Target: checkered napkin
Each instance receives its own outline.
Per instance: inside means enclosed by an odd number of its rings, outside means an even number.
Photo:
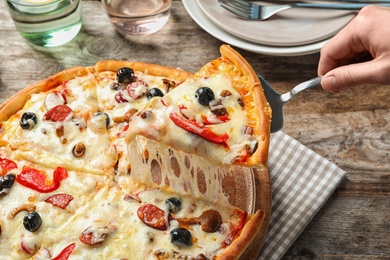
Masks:
[[[323,205],[344,177],[346,173],[335,165],[314,152],[286,134],[280,131],[271,136],[269,160],[269,168],[272,191],[272,209],[268,233],[259,259],[264,260],[276,260],[281,258]]]

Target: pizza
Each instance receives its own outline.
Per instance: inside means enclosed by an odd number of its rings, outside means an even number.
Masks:
[[[140,135],[191,154],[196,154],[208,159],[214,163],[227,165],[234,164],[266,168],[268,156],[270,120],[271,110],[266,100],[257,75],[243,57],[226,45],[222,45],[221,50],[222,57],[210,62],[194,75],[183,82],[180,88],[176,88],[165,95],[150,100],[131,122],[127,136],[127,144],[136,137]]]
[[[107,60],[99,62],[92,67],[77,67],[66,70],[22,90],[0,106],[0,251],[2,256],[11,259],[238,259],[264,224],[264,212],[260,209],[251,213],[231,203],[224,187],[227,170],[215,163],[228,155],[227,165],[237,164],[247,166],[266,167],[269,131],[269,108],[261,92],[261,88],[245,60],[227,45],[221,48],[222,57],[207,64],[195,74],[164,66],[139,62]],[[151,121],[138,125],[148,109],[158,113],[161,104],[193,123],[190,114],[196,113],[210,122],[211,129],[202,131],[219,135],[217,126],[227,123],[226,133],[235,138],[216,142],[174,123],[177,128],[160,139],[156,138],[159,127]],[[218,111],[211,118],[202,108],[194,109],[195,105],[181,102],[183,93],[193,91],[194,86],[207,86],[213,90],[215,85],[218,90],[223,85],[222,93],[217,91],[210,109],[228,111],[224,118]],[[166,140],[181,139],[197,139],[199,150],[185,149],[185,143],[177,144]],[[210,162],[208,148],[218,152]],[[168,118],[164,116],[164,127],[171,128]],[[148,125],[150,132],[140,131]],[[234,123],[241,123],[237,132]]]

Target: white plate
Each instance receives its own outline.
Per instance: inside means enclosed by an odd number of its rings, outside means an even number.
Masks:
[[[181,0],[184,6],[188,13],[197,24],[203,29],[211,35],[220,40],[226,43],[239,48],[256,53],[278,56],[293,56],[304,55],[318,52],[321,48],[327,41],[325,40],[318,42],[301,46],[287,47],[277,47],[264,45],[243,40],[228,33],[221,29],[212,22],[207,17],[200,8],[196,1],[192,0]]]
[[[222,29],[233,35],[243,39],[257,43],[274,46],[296,46],[308,44],[326,39],[334,35],[347,24],[355,15],[352,11],[308,9],[296,8],[284,11],[276,15],[271,19],[265,21],[245,20],[240,18],[221,7],[217,0],[197,0],[199,6],[209,19]],[[256,1],[258,3],[266,4],[268,3]]]

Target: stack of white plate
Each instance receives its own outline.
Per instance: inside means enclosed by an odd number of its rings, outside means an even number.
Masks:
[[[318,52],[325,43],[340,30],[355,16],[355,12],[335,10],[303,9],[290,9],[282,12],[270,19],[265,21],[246,20],[238,17],[221,7],[217,0],[182,0],[184,6],[189,14],[196,23],[207,32],[222,41],[233,46],[257,53],[279,56],[293,56],[309,54]]]

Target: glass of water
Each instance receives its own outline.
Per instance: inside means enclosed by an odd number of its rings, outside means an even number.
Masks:
[[[34,45],[48,47],[53,47],[62,45],[72,40],[77,35],[80,30],[82,25],[81,12],[81,0],[6,0],[7,6],[17,29],[22,36]]]
[[[159,30],[166,24],[170,16],[171,0],[102,0],[105,9],[112,23],[118,32],[124,36],[129,35],[145,35],[157,32]]]

